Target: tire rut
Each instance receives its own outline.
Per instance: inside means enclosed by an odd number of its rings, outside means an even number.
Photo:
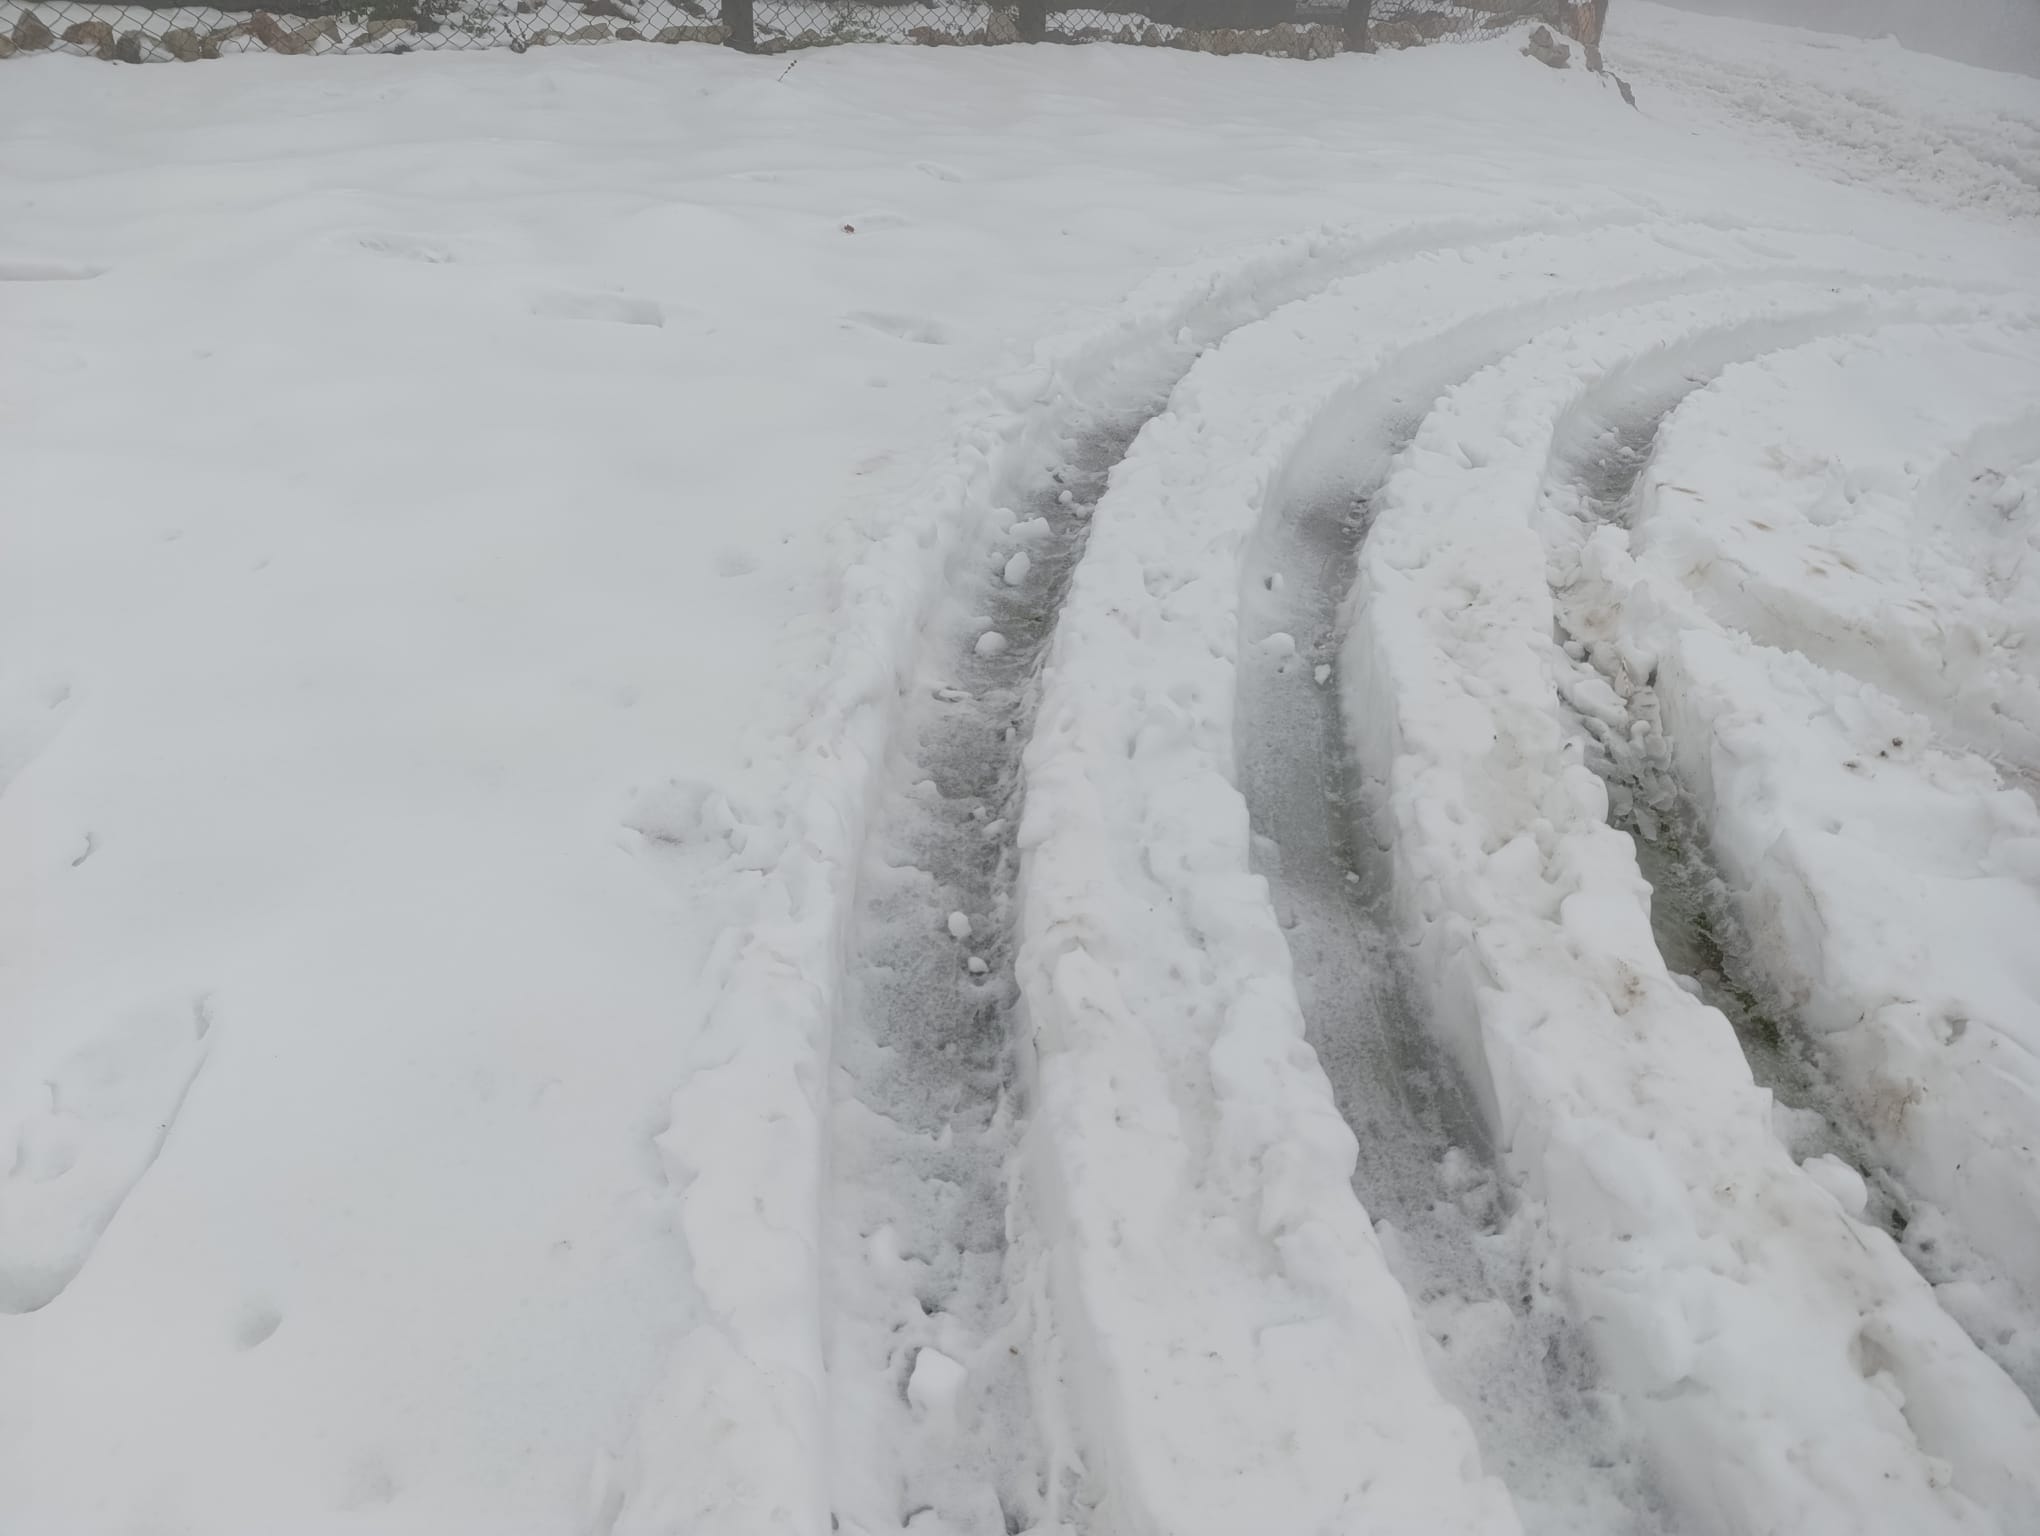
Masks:
[[[1264,530],[1255,627],[1269,636],[1250,650],[1240,677],[1241,788],[1248,802],[1259,866],[1268,879],[1294,961],[1309,1038],[1361,1148],[1352,1183],[1434,1345],[1434,1372],[1473,1425],[1486,1466],[1505,1481],[1532,1536],[1639,1536],[1671,1530],[1647,1473],[1545,1262],[1538,1215],[1509,1199],[1476,1098],[1427,1026],[1387,911],[1389,862],[1362,829],[1338,686],[1339,613],[1370,518],[1365,493],[1313,499]],[[1416,429],[1415,419],[1385,424],[1379,464]],[[1427,380],[1430,399],[1451,381]]]
[[[1059,1473],[1038,1434],[1025,1362],[1032,1321],[1009,1251],[1009,1179],[1021,1129],[1011,965],[1021,758],[1034,721],[1040,664],[1110,469],[1152,413],[1147,408],[1094,420],[997,542],[997,565],[959,623],[961,638],[942,675],[918,678],[868,845],[851,937],[850,1015],[837,1037],[832,1088],[832,1198],[825,1220],[836,1530],[938,1536],[996,1536],[1047,1528]]]
[[[1822,1069],[1809,1032],[1782,988],[1760,968],[1733,892],[1719,870],[1699,808],[1668,767],[1638,753],[1624,733],[1574,711],[1561,692],[1561,705],[1595,747],[1586,758],[1610,790],[1610,822],[1632,839],[1640,871],[1651,888],[1651,930],[1670,970],[1691,982],[1701,999],[1729,1019],[1755,1080],[1777,1101],[1777,1132],[1797,1162],[1826,1156],[1847,1165],[1863,1182],[1869,1198],[1863,1218],[1887,1231],[1966,1333],[2036,1405],[2040,1405],[2040,1321],[1939,1212],[1916,1204],[1898,1173],[1877,1157],[1853,1107]],[[1634,492],[1664,424],[1687,397],[1719,375],[1714,368],[1579,433],[1571,450],[1555,457],[1555,473],[1570,480],[1589,518],[1626,525]],[[1591,669],[1586,650],[1565,628],[1563,600],[1558,602],[1559,641],[1576,667]]]

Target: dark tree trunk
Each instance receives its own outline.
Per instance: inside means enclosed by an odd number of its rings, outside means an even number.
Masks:
[[[721,0],[721,18],[726,31],[726,45],[741,51],[752,52],[756,50],[754,15],[754,0]]]
[[[1370,17],[1373,0],[1348,0],[1344,21],[1345,50],[1355,52],[1373,52],[1373,47],[1369,34]]]

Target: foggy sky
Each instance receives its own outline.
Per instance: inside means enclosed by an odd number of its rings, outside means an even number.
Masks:
[[[2040,75],[2040,0],[1667,0],[1682,9],[1737,16],[1869,37],[1892,35],[1910,47],[1990,67]],[[1610,20],[1614,26],[1622,0],[1614,0]]]

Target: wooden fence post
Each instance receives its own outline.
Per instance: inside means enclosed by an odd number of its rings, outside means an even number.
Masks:
[[[1047,29],[1047,0],[1018,0],[1018,27],[1022,42],[1037,43],[1044,41]]]
[[[721,0],[721,15],[726,34],[725,45],[741,51],[754,52],[756,48],[754,17],[754,0]]]

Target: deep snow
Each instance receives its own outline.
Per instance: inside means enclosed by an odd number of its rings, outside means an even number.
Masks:
[[[2040,1422],[1976,1337],[2027,1316],[2033,1086],[1981,1057],[2026,1041],[2034,802],[2028,777],[2032,322],[2040,311],[2040,96],[2030,80],[1625,4],[1608,51],[1640,99],[1494,44],[1308,65],[1115,49],[829,50],[794,68],[698,48],[222,62],[131,71],[63,57],[0,64],[0,372],[8,550],[0,574],[0,1494],[9,1532],[790,1532],[1063,1528],[1087,1533],[1648,1529],[2024,1533],[2040,1523]],[[1382,1010],[1324,1008],[1338,972],[1285,927],[1279,877],[1324,852],[1254,841],[1241,690],[1305,684],[1335,697],[1383,854],[1365,875],[1409,952],[1408,1007],[1465,1077],[1481,1124],[1379,1149],[1479,1209],[1488,1261],[1456,1270],[1367,1216],[1369,1133],[1314,1051]],[[1729,1030],[1658,954],[1633,853],[1583,756],[1588,716],[1693,795],[1775,975],[1842,1104],[1867,1099],[1899,1039],[1934,1110],[1857,1128],[1921,1220],[1984,1267],[1944,1274],[1854,1217],[1849,1170],[1795,1161]],[[952,962],[998,1003],[1005,1043],[940,1075],[939,1012],[902,1058],[886,970]],[[1159,407],[1100,496],[1037,684],[1015,612],[1089,508],[1055,493],[1089,442]],[[1302,636],[1275,624],[1281,590],[1345,597],[1283,553],[1290,520],[1362,496],[1357,586],[1342,623]],[[1665,410],[1627,528],[1596,526],[1568,478],[1582,430]],[[928,722],[1006,687],[1019,779],[945,780]],[[1583,1340],[1569,1398],[1595,1415],[1528,1475],[1549,1382],[1503,1367],[1533,1340]],[[1909,751],[1837,800],[1828,755],[1901,714]],[[996,863],[940,864],[973,808],[1019,815]],[[1891,967],[1939,989],[1893,1013]],[[966,1094],[937,1127],[918,1083]]]

